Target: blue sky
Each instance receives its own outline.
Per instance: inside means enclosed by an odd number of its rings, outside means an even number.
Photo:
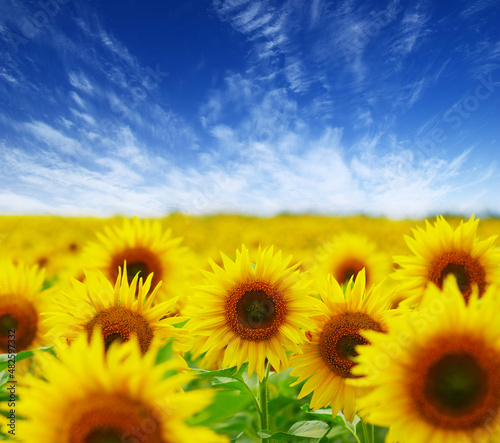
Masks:
[[[443,2],[282,0],[149,1],[57,0],[25,1],[3,0],[0,9],[0,214],[114,215],[160,216],[173,211],[195,214],[222,212],[267,215],[279,213],[365,214],[395,218],[430,216],[439,213],[500,214],[500,29],[500,6],[493,0]]]

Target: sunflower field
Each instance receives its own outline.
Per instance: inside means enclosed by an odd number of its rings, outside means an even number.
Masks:
[[[393,221],[383,218],[280,215],[270,218],[224,215],[197,217],[175,213],[160,219],[114,217],[110,219],[21,216],[0,216],[0,439],[30,443],[110,443],[313,442],[372,443],[481,442],[500,441],[500,247],[500,220],[438,216],[434,219]]]

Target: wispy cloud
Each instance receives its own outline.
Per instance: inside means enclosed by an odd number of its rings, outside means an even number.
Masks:
[[[68,78],[70,83],[73,87],[78,89],[86,93],[91,94],[94,89],[92,85],[84,73],[72,71],[68,73]]]
[[[477,196],[485,209],[492,192],[483,193],[473,152],[459,145],[452,156],[447,146],[422,155],[410,144],[411,134],[398,135],[397,117],[422,101],[427,90],[447,71],[450,58],[420,64],[411,76],[395,78],[394,73],[415,66],[408,61],[429,35],[430,12],[422,5],[404,6],[393,0],[376,10],[358,0],[333,3],[314,0],[307,4],[290,0],[277,4],[267,0],[220,0],[212,2],[217,17],[233,29],[251,50],[241,70],[220,68],[210,89],[196,98],[200,110],[193,121],[170,105],[168,92],[174,90],[164,66],[145,66],[118,37],[104,27],[97,18],[91,20],[77,19],[77,30],[70,35],[53,25],[42,41],[50,49],[60,48],[61,66],[68,66],[68,72],[58,72],[59,82],[32,82],[22,72],[20,59],[8,58],[0,73],[1,88],[18,88],[23,113],[0,112],[0,124],[8,130],[0,143],[0,177],[5,185],[0,192],[0,212],[110,215],[118,213],[157,216],[175,210],[191,213],[242,212],[269,215],[279,212],[363,213],[396,217],[421,217],[441,207],[473,208],[472,198]],[[498,44],[467,49],[484,62],[499,54]],[[499,182],[496,164],[481,176],[490,183]],[[429,118],[425,130],[433,128],[441,115]],[[22,62],[35,68],[37,53]],[[33,97],[43,97],[43,110],[35,107]],[[201,76],[205,62],[203,57],[196,68]],[[468,188],[459,183],[462,177],[468,177]]]
[[[23,125],[25,130],[34,135],[37,140],[45,144],[51,149],[55,149],[60,152],[66,154],[82,154],[85,150],[79,141],[67,136],[61,132],[46,124],[40,121],[36,121],[32,123],[27,123]]]
[[[268,0],[263,0],[258,2],[223,0],[216,0],[212,3],[220,19],[231,24],[234,29],[243,34],[251,41],[256,42],[256,55],[260,58],[266,58],[274,56],[284,51],[284,46],[287,41],[287,5],[278,9],[271,5]]]
[[[405,13],[399,27],[399,32],[395,37],[392,47],[393,52],[402,56],[406,55],[416,48],[416,46],[423,43],[425,37],[430,34],[430,30],[425,26],[430,19],[430,15],[417,5],[413,8]]]
[[[468,19],[472,16],[489,8],[498,6],[498,2],[495,0],[477,0],[468,3],[464,10],[460,13],[463,17]]]
[[[295,138],[283,135],[273,143],[241,140],[227,128],[218,127],[220,138],[231,137],[241,146],[241,156],[225,162],[217,156],[205,156],[203,167],[193,168],[169,164],[164,160],[168,173],[162,175],[160,168],[153,168],[155,159],[131,164],[130,159],[144,154],[136,144],[133,136],[125,131],[122,137],[130,143],[118,156],[105,156],[86,166],[65,162],[55,153],[42,152],[29,156],[20,151],[9,149],[2,166],[3,174],[14,174],[31,189],[35,185],[38,192],[34,195],[18,190],[9,190],[0,195],[0,208],[4,213],[23,212],[18,205],[12,205],[15,194],[30,212],[110,215],[119,213],[155,216],[174,210],[195,214],[218,212],[242,212],[270,215],[281,211],[331,213],[363,213],[396,217],[422,217],[433,211],[438,205],[450,199],[464,198],[463,191],[457,191],[449,182],[463,172],[470,153],[466,152],[450,161],[438,158],[416,159],[409,150],[395,149],[383,156],[368,148],[349,158],[342,144],[342,131],[330,128],[319,139],[305,139],[299,133]],[[275,150],[275,143],[283,145],[281,150]]]

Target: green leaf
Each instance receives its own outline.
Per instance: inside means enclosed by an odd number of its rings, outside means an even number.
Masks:
[[[321,438],[325,435],[329,428],[327,424],[321,421],[303,421],[295,423],[289,430],[288,433],[292,435],[307,437],[316,438]]]
[[[305,442],[319,442],[328,432],[330,428],[328,424],[322,421],[313,420],[315,421],[303,421],[295,423],[287,432],[280,432],[272,433],[267,430],[258,431],[258,435],[265,439],[273,439],[282,442],[296,441]]]
[[[32,357],[36,351],[48,351],[52,350],[52,346],[41,347],[35,350],[22,351],[16,354],[14,354],[16,363],[25,359]],[[8,367],[9,363],[8,364],[10,354],[0,354],[0,371],[4,370]]]
[[[6,371],[2,371],[0,374],[0,389],[1,389],[6,385],[9,380],[10,376],[9,375]]]
[[[352,432],[356,434],[356,427],[359,422],[360,422],[360,418],[356,415],[354,418],[352,423],[347,421],[341,411],[336,416],[334,421],[344,426],[349,428]]]
[[[314,410],[311,410],[307,404],[303,405],[301,409],[308,414],[311,415],[321,418],[329,419],[334,422],[336,418],[337,417],[333,416],[332,409],[330,408]]]
[[[253,401],[249,393],[246,393],[242,391],[226,390],[217,391],[213,403],[198,414],[188,420],[188,424],[192,426],[211,426],[222,422],[232,417],[237,413],[242,412],[246,412]]]
[[[217,387],[221,387],[225,389],[236,390],[243,391],[241,390],[246,390],[246,389],[242,381],[236,380],[234,378],[226,377],[214,377],[214,379],[212,383],[212,386]]]
[[[339,437],[343,435],[347,434],[351,435],[347,429],[347,428],[341,425],[337,425],[339,426],[333,426],[328,432],[326,436],[329,439],[336,437]]]
[[[194,374],[199,377],[227,377],[232,378],[238,380],[242,380],[242,376],[243,372],[247,370],[248,363],[244,363],[240,368],[238,372],[236,367],[229,368],[212,371],[200,369],[193,370]]]
[[[174,354],[173,349],[173,340],[169,340],[165,345],[160,348],[157,354],[156,360],[156,364],[159,364],[169,360],[173,358]]]
[[[232,433],[240,433],[240,435],[246,431],[250,427],[253,420],[253,416],[246,412],[240,412],[231,417],[225,421],[211,426],[211,428],[219,433],[223,433],[227,434]]]
[[[248,386],[253,393],[256,398],[258,397],[260,388],[259,380],[257,374],[255,373],[252,374],[252,377],[248,378],[248,371],[244,371],[242,374],[242,378],[244,383]]]

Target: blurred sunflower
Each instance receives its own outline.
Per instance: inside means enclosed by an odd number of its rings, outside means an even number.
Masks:
[[[337,281],[329,274],[320,290],[324,314],[318,322],[318,327],[311,332],[309,342],[302,345],[302,354],[294,355],[289,363],[293,368],[290,375],[299,377],[293,386],[307,379],[300,392],[298,398],[303,397],[314,391],[310,404],[312,409],[317,409],[331,404],[333,416],[342,410],[347,420],[352,421],[355,415],[357,398],[364,393],[364,389],[352,387],[346,384],[346,380],[353,378],[352,368],[356,365],[352,358],[357,356],[356,345],[370,343],[361,335],[360,330],[387,331],[387,319],[396,312],[390,308],[390,298],[382,284],[375,286],[365,295],[365,273],[362,269],[352,284],[355,277],[351,277],[344,293]]]
[[[46,329],[41,321],[40,314],[46,309],[50,302],[53,290],[43,290],[45,271],[39,269],[37,265],[32,266],[22,263],[15,265],[9,260],[0,261],[0,353],[10,353],[8,345],[9,331],[15,329],[15,352],[37,348],[47,343],[45,336]]]
[[[210,261],[214,273],[203,271],[208,281],[207,285],[200,287],[201,293],[192,300],[199,309],[193,309],[193,316],[187,325],[194,333],[208,337],[201,352],[206,352],[207,359],[216,356],[224,349],[223,367],[241,366],[244,362],[249,362],[248,372],[250,377],[255,371],[261,380],[264,378],[266,358],[277,372],[288,367],[288,357],[285,350],[300,351],[296,344],[304,342],[305,336],[302,328],[307,330],[313,328],[313,317],[319,314],[318,307],[319,301],[309,295],[308,282],[300,278],[296,266],[288,267],[291,257],[283,260],[281,251],[274,255],[273,248],[258,249],[255,264],[251,263],[247,248],[243,245],[240,253],[238,249],[234,263],[222,253],[224,268]]]
[[[466,301],[471,295],[473,286],[477,286],[480,298],[491,283],[500,284],[500,249],[494,247],[495,236],[491,236],[487,240],[479,241],[476,236],[479,219],[474,220],[474,215],[465,223],[461,222],[459,226],[454,230],[442,216],[438,216],[436,222],[433,227],[426,219],[426,230],[419,228],[413,230],[414,238],[405,236],[406,243],[413,253],[413,256],[394,256],[395,263],[400,266],[391,276],[399,283],[398,296],[408,305],[417,305],[420,301],[428,284],[432,282],[442,289],[443,281],[448,274],[453,274]]]
[[[384,278],[388,276],[391,270],[391,261],[388,255],[377,250],[376,244],[368,238],[362,235],[347,233],[343,233],[332,238],[331,242],[324,245],[320,254],[316,259],[318,265],[315,273],[321,281],[323,276],[331,273],[336,280],[342,285],[347,283],[352,277],[355,278],[363,268],[365,269],[366,283],[368,288],[381,282]]]
[[[498,312],[500,308],[499,288],[492,286],[484,293],[480,303],[475,289],[467,304],[452,275],[445,279],[443,292],[433,284],[428,287],[418,310],[409,311],[407,315],[390,319],[388,335],[369,331],[365,333],[372,346],[359,346],[358,365],[353,369],[354,374],[366,376],[351,382],[369,386],[373,390],[358,402],[360,413],[368,422],[390,428],[386,441],[403,441],[407,443],[434,442],[487,442],[500,440],[500,371],[500,325],[498,321]]]
[[[178,246],[182,243],[182,238],[172,238],[171,229],[164,230],[159,220],[143,220],[135,217],[131,220],[124,218],[122,226],[106,226],[103,233],[96,233],[100,242],[90,242],[84,249],[82,260],[82,267],[88,270],[98,269],[111,281],[115,281],[118,275],[118,268],[122,267],[125,260],[127,264],[127,275],[129,283],[139,273],[144,279],[153,272],[152,288],[156,287],[159,282],[163,280],[163,284],[157,295],[158,302],[177,297],[180,304],[174,311],[180,312],[183,306],[185,289],[192,273],[187,248]]]
[[[150,292],[153,275],[149,275],[144,283],[137,273],[129,284],[126,266],[124,272],[119,268],[115,286],[101,273],[95,274],[88,274],[85,283],[73,280],[71,289],[61,293],[59,297],[55,302],[59,307],[58,311],[44,313],[48,317],[45,321],[51,328],[47,333],[55,338],[63,337],[70,342],[83,332],[87,334],[89,341],[95,328],[100,327],[107,348],[114,341],[124,342],[129,340],[132,335],[136,335],[143,353],[147,352],[154,338],[177,338],[174,348],[179,351],[189,350],[188,337],[185,329],[172,326],[186,321],[188,317],[171,316],[171,310],[176,301],[175,298],[152,306],[157,293],[160,287],[161,283]]]
[[[120,346],[114,345],[104,352],[106,345],[98,331],[89,344],[85,333],[77,337],[71,347],[60,345],[56,347],[58,358],[51,355],[38,355],[44,371],[36,376],[30,373],[19,388],[20,399],[17,409],[27,420],[18,421],[18,435],[21,442],[73,443],[138,441],[146,443],[189,442],[228,442],[227,438],[203,427],[188,427],[184,421],[210,404],[214,391],[208,389],[182,392],[181,388],[191,377],[186,374],[177,374],[164,379],[164,373],[176,365],[171,361],[155,365],[157,354],[155,350],[144,355],[135,339]]]

